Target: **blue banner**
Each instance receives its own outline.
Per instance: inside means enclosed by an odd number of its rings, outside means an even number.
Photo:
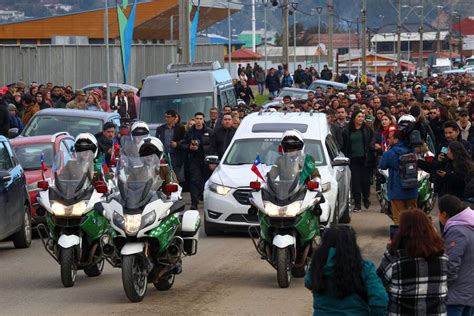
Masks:
[[[133,40],[134,22],[136,11],[137,0],[134,0],[128,19],[125,15],[125,11],[128,4],[128,0],[122,0],[122,9],[117,0],[117,11],[119,26],[119,31],[121,46],[122,60],[124,75],[124,83],[127,83],[131,51],[131,47]]]
[[[195,48],[197,40],[197,35],[199,19],[200,7],[201,2],[202,1],[198,0],[198,4],[195,15],[194,16],[191,28],[190,41],[190,60],[191,64],[194,63],[195,57]]]

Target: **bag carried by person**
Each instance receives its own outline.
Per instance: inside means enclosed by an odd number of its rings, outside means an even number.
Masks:
[[[399,156],[399,160],[400,164],[399,169],[399,173],[401,181],[401,185],[402,189],[413,189],[418,188],[418,174],[417,161],[417,157],[415,153],[410,153]]]

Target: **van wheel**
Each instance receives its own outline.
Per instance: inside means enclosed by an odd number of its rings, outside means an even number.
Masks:
[[[19,231],[13,235],[13,241],[15,248],[29,248],[31,244],[32,238],[32,228],[31,215],[29,209],[29,207],[25,205],[24,207],[23,222],[20,231]]]

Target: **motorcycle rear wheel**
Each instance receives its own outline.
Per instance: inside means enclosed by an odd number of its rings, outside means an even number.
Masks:
[[[138,255],[128,255],[122,257],[122,280],[125,293],[128,299],[132,302],[138,302],[142,301],[146,294],[147,288],[148,277],[145,266],[141,259]]]
[[[60,258],[59,258],[61,274],[61,280],[64,287],[70,287],[74,286],[77,274],[77,267],[75,250],[74,246],[70,248],[61,248],[60,251]]]
[[[277,278],[278,284],[280,288],[288,288],[290,284],[291,280],[291,268],[290,255],[289,248],[276,248],[276,258],[277,274]]]

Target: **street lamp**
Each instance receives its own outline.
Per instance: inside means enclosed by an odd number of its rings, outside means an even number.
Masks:
[[[104,37],[106,49],[106,79],[107,83],[106,87],[107,95],[106,94],[107,100],[107,102],[110,106],[111,102],[110,89],[109,90],[110,84],[110,60],[109,39],[109,30],[108,26],[109,16],[108,12],[109,10],[108,4],[109,0],[105,0],[104,25]]]
[[[264,67],[265,69],[265,73],[267,73],[267,8],[269,0],[262,0],[264,7],[264,47],[265,63]],[[273,6],[273,2],[272,0],[272,4]]]
[[[318,51],[318,74],[320,71],[320,64],[321,46],[321,16],[323,9],[324,8],[320,6],[315,8],[317,13],[318,13]]]
[[[420,33],[419,50],[419,59],[418,64],[419,62],[419,68],[421,72],[423,69],[423,43],[423,30],[424,16],[423,9],[424,11],[423,0],[422,1],[422,5],[415,6],[416,9],[420,9],[421,11],[421,13],[419,14],[415,11],[414,11],[417,16],[418,16],[420,20],[419,35]]]

